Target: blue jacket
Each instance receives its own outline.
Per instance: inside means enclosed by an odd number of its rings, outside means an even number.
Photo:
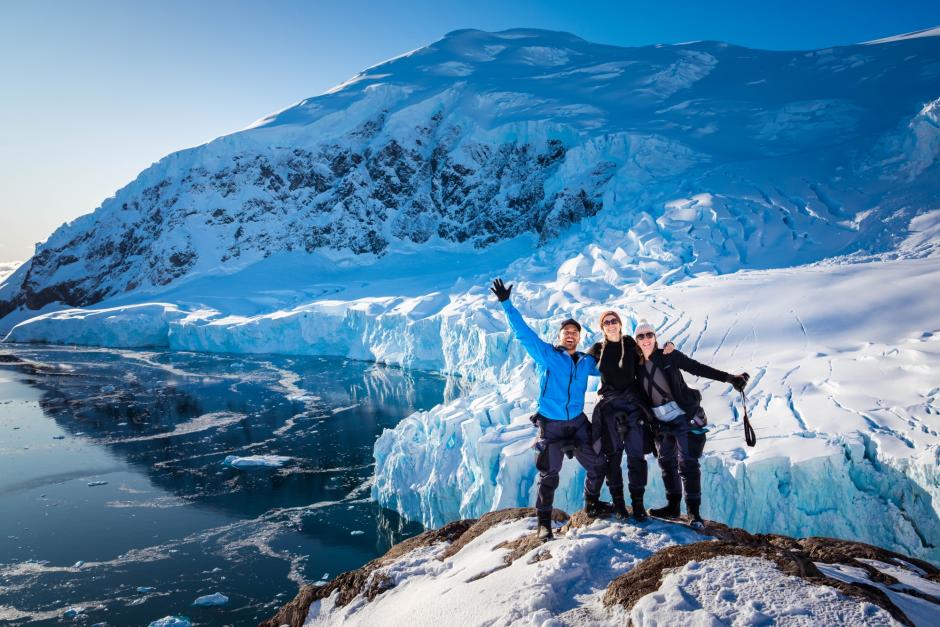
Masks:
[[[540,395],[538,401],[539,413],[546,418],[554,420],[570,420],[578,417],[583,411],[585,394],[589,376],[600,376],[595,359],[579,351],[577,362],[562,348],[554,346],[540,339],[536,333],[525,323],[521,315],[508,299],[501,303],[511,329],[535,362],[540,376]]]

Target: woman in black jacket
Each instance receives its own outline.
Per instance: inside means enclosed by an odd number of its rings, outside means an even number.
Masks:
[[[598,391],[599,399],[592,416],[592,442],[600,441],[606,480],[613,502],[614,513],[621,517],[627,517],[621,464],[624,452],[627,452],[628,482],[633,516],[636,521],[646,521],[647,515],[644,506],[644,497],[648,471],[645,456],[645,436],[651,417],[646,401],[639,395],[636,376],[641,354],[634,339],[622,332],[622,320],[617,312],[609,310],[601,314],[599,321],[605,340],[594,344],[588,352],[597,362],[601,377],[601,386]],[[586,511],[591,515],[599,514],[599,501],[586,501]],[[675,348],[670,341],[664,349],[666,355]]]
[[[701,406],[701,392],[687,386],[680,371],[684,370],[694,375],[729,383],[738,391],[744,390],[748,379],[747,373],[733,375],[702,364],[677,351],[667,355],[658,346],[654,329],[647,321],[642,320],[635,330],[636,341],[641,351],[641,362],[638,369],[638,380],[655,416],[656,440],[659,464],[662,472],[667,502],[664,507],[651,509],[650,514],[661,517],[675,518],[680,515],[679,505],[684,491],[688,516],[692,527],[698,529],[705,525],[700,515],[701,485],[699,459],[704,449],[706,417]]]

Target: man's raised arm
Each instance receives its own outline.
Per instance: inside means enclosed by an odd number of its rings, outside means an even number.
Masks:
[[[543,365],[547,364],[547,357],[554,348],[548,343],[541,340],[538,336],[525,322],[521,314],[512,304],[510,300],[512,284],[506,287],[501,279],[496,279],[490,289],[495,294],[504,310],[509,325],[515,335],[523,345],[528,354],[538,363]]]

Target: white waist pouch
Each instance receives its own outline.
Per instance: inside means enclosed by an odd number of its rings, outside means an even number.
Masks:
[[[679,407],[675,401],[670,402],[659,406],[652,407],[652,410],[657,419],[663,422],[670,422],[674,420],[679,416],[684,414],[684,411]]]

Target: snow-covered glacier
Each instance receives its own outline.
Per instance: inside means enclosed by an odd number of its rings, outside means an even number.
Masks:
[[[932,559],[940,558],[936,316],[927,297],[939,287],[940,198],[940,37],[924,36],[812,51],[770,52],[711,42],[637,48],[603,47],[564,33],[517,29],[500,33],[457,31],[424,48],[370,68],[335,89],[260,120],[242,131],[162,159],[90,214],[60,228],[0,286],[0,325],[9,341],[61,342],[121,347],[162,346],[180,350],[339,355],[460,375],[467,395],[409,418],[376,442],[375,499],[428,526],[530,501],[534,477],[531,455],[534,374],[485,286],[497,274],[518,285],[513,293],[520,310],[547,339],[560,319],[573,315],[592,328],[602,307],[618,307],[631,320],[648,317],[685,352],[727,370],[750,370],[749,409],[761,438],[756,449],[743,447],[739,406],[727,385],[702,383],[713,428],[704,464],[705,516],[752,530],[851,537]],[[564,471],[558,505],[573,510],[580,504],[580,477],[571,463]],[[662,495],[654,470],[650,501]]]

